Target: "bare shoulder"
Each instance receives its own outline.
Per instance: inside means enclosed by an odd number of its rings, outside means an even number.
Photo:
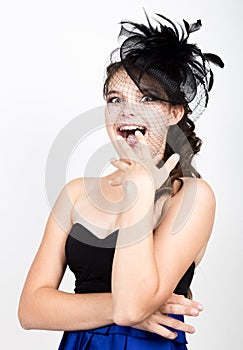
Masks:
[[[216,200],[214,192],[212,188],[208,182],[200,178],[182,178],[185,185],[185,189],[190,191],[193,186],[196,188],[196,207],[197,207],[196,211],[203,220],[200,225],[205,232],[209,231],[207,236],[206,234],[206,239],[201,249],[194,260],[196,266],[198,266],[203,258],[206,251],[207,245],[211,235],[212,231],[215,214],[216,204]],[[207,227],[209,224],[209,228]],[[207,218],[207,220],[204,219]]]
[[[216,205],[216,200],[214,192],[212,188],[208,182],[201,178],[182,177],[184,178],[181,178],[183,185],[180,190],[178,190],[174,196],[175,200],[183,195],[188,194],[194,194],[196,199],[205,201],[204,200],[208,201],[208,204]],[[177,186],[177,190],[179,188],[178,184]]]
[[[66,184],[64,188],[68,191],[68,193],[70,196],[73,203],[84,193],[84,178],[82,177],[78,177],[80,178],[75,178],[71,180]]]
[[[86,197],[85,196],[85,195],[90,188],[93,188],[97,182],[97,178],[82,177],[78,177],[71,180],[65,185],[64,189],[67,190],[73,204],[79,200]]]
[[[216,200],[214,192],[211,186],[208,182],[201,178],[186,178],[185,182],[186,186],[190,189],[191,186],[196,184],[197,196],[198,199],[201,200],[207,201],[207,204],[210,205],[215,206],[216,204]]]
[[[72,226],[72,213],[74,209],[75,204],[83,195],[84,190],[83,189],[83,178],[79,177],[81,178],[76,178],[71,180],[64,185],[60,191],[51,209],[50,217],[54,219],[59,226],[65,233],[69,232]]]
[[[186,177],[182,177],[183,183],[190,185],[191,184],[195,183],[199,186],[209,189],[212,191],[212,188],[209,183],[205,180],[201,178]]]
[[[182,187],[178,186],[177,192],[172,197],[168,199],[168,206],[163,218],[155,230],[154,239],[158,259],[160,262],[159,266],[168,263],[169,259],[175,263],[179,270],[186,261],[187,268],[194,261],[197,266],[199,264],[204,254],[213,229],[215,213],[215,197],[211,186],[205,180],[197,178],[186,178],[181,178],[182,182]],[[180,185],[179,180],[177,185]]]
[[[216,202],[214,193],[211,186],[204,180],[199,178],[193,178],[185,177],[181,179],[183,184],[180,189],[177,190],[176,194],[169,199],[167,206],[167,211],[164,217],[164,222],[173,222],[173,229],[179,232],[182,229],[189,232],[197,232],[197,236],[201,235],[202,241],[206,242],[208,239],[212,230],[215,214]]]

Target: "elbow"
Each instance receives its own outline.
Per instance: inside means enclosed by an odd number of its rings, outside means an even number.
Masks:
[[[27,320],[24,319],[19,317],[18,320],[19,318],[19,322],[21,326],[24,330],[30,330],[34,328],[30,326]]]
[[[18,313],[18,318],[20,325],[24,330],[28,330],[32,329],[31,325],[29,319],[30,321],[30,319],[27,314],[20,309],[22,308],[19,308]]]
[[[127,307],[118,307],[113,310],[113,322],[118,325],[123,326],[133,326],[143,321],[149,315],[145,315],[145,313],[141,310],[135,309],[137,310]]]
[[[17,316],[21,327],[25,330],[30,330],[36,328],[34,327],[33,318],[33,314],[31,311],[31,306],[26,305],[22,299],[19,304],[18,309]]]
[[[131,295],[127,297],[115,296],[113,293],[113,299],[112,312],[113,322],[118,325],[123,326],[133,326],[142,322],[152,314],[156,310],[155,307],[156,303],[150,301],[156,300],[156,293],[141,297],[143,298],[139,298],[138,295],[135,297]]]

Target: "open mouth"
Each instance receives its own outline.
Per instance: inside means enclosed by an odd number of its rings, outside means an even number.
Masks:
[[[141,132],[144,136],[146,133],[146,127],[144,126],[138,125],[134,125],[128,124],[130,125],[125,124],[127,125],[118,126],[117,131],[118,135],[122,136],[125,139],[129,138],[129,136],[133,135],[135,138],[135,133],[137,130]]]
[[[119,125],[117,128],[117,134],[123,137],[126,141],[131,147],[135,147],[137,145],[138,141],[135,135],[135,133],[137,130],[141,132],[144,135],[146,135],[147,130],[145,126],[141,125],[129,124],[122,124],[124,125]]]

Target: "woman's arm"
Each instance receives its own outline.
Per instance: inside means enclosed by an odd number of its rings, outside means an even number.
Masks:
[[[107,325],[113,323],[112,314],[112,297],[110,293],[75,294],[63,292],[58,290],[60,283],[65,271],[66,267],[64,248],[68,232],[71,227],[64,229],[64,222],[68,222],[69,213],[64,210],[63,195],[59,195],[53,211],[57,214],[56,208],[59,207],[59,215],[66,218],[61,226],[54,217],[50,212],[41,244],[30,269],[21,295],[18,311],[18,315],[21,326],[25,329],[71,330],[84,329],[89,329]],[[160,309],[164,313],[179,313],[191,315],[199,314],[200,308],[200,304],[175,295]],[[148,319],[144,322],[135,326],[149,331],[153,331],[170,338],[173,337],[173,333],[162,326],[158,327],[154,315],[151,315],[152,322]],[[68,192],[72,202],[75,202],[75,193],[81,188],[79,180],[72,180],[65,188]],[[173,327],[191,333],[194,329],[190,326],[185,324],[178,324]],[[173,319],[168,318],[166,321],[164,317],[164,325],[172,325]]]
[[[178,330],[191,334],[195,332],[195,328],[187,323],[180,321],[168,315],[169,314],[181,315],[194,316],[194,317],[199,315],[199,312],[203,310],[202,305],[196,302],[186,298],[182,295],[173,294],[162,307],[140,323],[133,325],[134,328],[136,328],[156,333],[166,338],[171,339],[175,339],[178,335],[176,332]],[[166,327],[172,327],[175,331],[171,331]]]
[[[80,180],[76,179],[68,183],[61,193],[56,202],[54,208],[48,218],[43,238],[27,277],[20,299],[18,313],[19,320],[23,328],[28,329],[70,330],[94,328],[112,323],[112,305],[110,293],[75,294],[59,291],[58,288],[66,268],[65,251],[65,244],[68,232],[71,227],[67,225],[67,229],[61,228],[67,223],[70,216],[69,208],[64,200],[64,193],[68,194],[70,201],[74,203],[75,197],[80,191]],[[61,225],[56,218],[60,215],[65,219]],[[55,212],[55,217],[52,213]]]
[[[215,207],[215,198],[212,190],[208,184],[200,179],[185,179],[183,188],[171,199],[169,208],[165,217],[153,234],[151,223],[151,214],[146,214],[147,225],[151,230],[144,239],[138,241],[131,245],[125,247],[117,248],[114,256],[112,280],[113,308],[113,317],[116,323],[123,325],[128,324],[132,325],[142,321],[158,309],[160,304],[166,301],[172,293],[180,279],[197,256],[210,237],[214,219]],[[193,207],[191,202],[190,214],[186,209],[188,216],[183,218],[184,222],[178,229],[176,233],[173,233],[173,226],[184,197],[193,199]],[[133,220],[135,220],[135,216],[141,205],[141,211],[144,210],[145,203],[151,203],[151,190],[146,184],[138,186],[138,181],[136,186],[143,189],[139,194],[139,198],[133,208]],[[122,214],[129,224],[131,217],[128,210]],[[124,238],[130,230],[125,228],[121,231]],[[197,189],[195,194],[195,184]]]

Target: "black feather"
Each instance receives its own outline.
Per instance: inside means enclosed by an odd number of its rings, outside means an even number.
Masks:
[[[184,25],[185,26],[188,36],[190,32],[190,26],[188,22],[184,20],[183,19]]]
[[[189,33],[195,32],[196,31],[200,29],[202,25],[200,18],[198,21],[197,19],[197,22],[190,25],[189,28]]]
[[[208,91],[210,91],[213,85],[214,77],[210,65],[212,63],[222,68],[224,64],[220,57],[211,53],[207,53],[203,54],[197,45],[188,42],[190,34],[200,29],[202,24],[200,19],[190,25],[186,20],[182,20],[184,25],[177,25],[169,19],[161,14],[156,14],[160,20],[154,19],[157,25],[153,26],[145,10],[144,10],[147,21],[147,25],[130,21],[122,21],[120,35],[126,38],[120,46],[120,56],[124,67],[129,75],[141,90],[141,80],[144,73],[147,73],[160,83],[166,90],[168,97],[168,102],[186,104],[190,103],[195,97],[198,92],[199,87],[204,90],[205,102],[206,107],[208,100]],[[139,74],[135,74],[133,67],[139,68]],[[161,23],[161,18],[165,23]]]
[[[210,53],[205,53],[203,54],[205,58],[206,59],[216,65],[220,67],[221,68],[225,67],[224,66],[224,63],[220,57],[214,54]]]

